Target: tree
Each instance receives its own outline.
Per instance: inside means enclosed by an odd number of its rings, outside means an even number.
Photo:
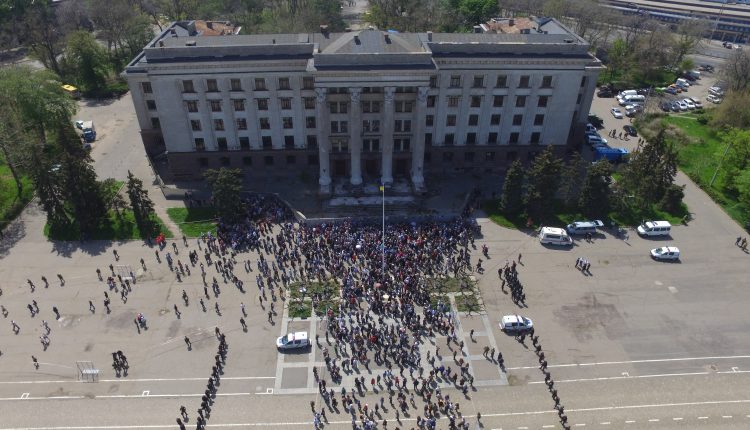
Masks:
[[[29,45],[32,55],[40,61],[46,68],[50,69],[59,75],[61,71],[58,61],[58,57],[62,54],[63,50],[65,35],[63,27],[59,25],[58,19],[56,15],[56,9],[53,5],[51,0],[38,0],[30,3],[26,12],[24,22],[25,30],[24,35],[26,36],[23,42]]]
[[[114,210],[118,218],[122,218],[121,210],[125,209],[127,206],[123,197],[119,192],[120,190],[116,180],[112,178],[108,178],[101,182],[102,193],[103,199],[108,208]]]
[[[610,209],[609,201],[611,180],[612,168],[611,164],[605,160],[600,160],[592,165],[588,170],[580,192],[579,208],[584,215],[593,218],[602,218],[606,217]]]
[[[126,188],[135,220],[142,237],[150,237],[155,236],[156,230],[156,224],[154,221],[154,205],[148,196],[148,191],[143,188],[143,182],[128,170],[128,175]]]
[[[727,81],[729,90],[732,91],[739,91],[747,89],[750,84],[750,53],[745,49],[734,49],[729,56],[721,69],[720,76]]]
[[[722,165],[725,181],[725,186],[728,190],[737,191],[736,179],[745,171],[750,169],[750,130],[744,130],[733,128],[720,134],[722,142],[723,143],[721,153],[715,156],[723,158]],[[726,147],[726,155],[723,154]]]
[[[527,175],[527,188],[525,198],[525,202],[527,214],[534,220],[540,221],[545,219],[552,214],[554,207],[554,203],[560,182],[559,176],[562,169],[562,161],[554,155],[553,150],[551,146],[547,146],[545,150],[535,158],[531,165]]]
[[[523,195],[524,169],[522,164],[519,160],[515,160],[506,172],[500,203],[500,208],[505,214],[513,216],[518,215],[523,211]]]
[[[498,0],[459,0],[458,9],[459,13],[464,16],[464,21],[467,27],[470,28],[475,25],[481,24],[486,22],[491,18],[497,15],[499,8]]]
[[[630,161],[624,169],[622,178],[625,188],[632,193],[639,203],[649,205],[659,202],[673,182],[677,172],[677,153],[673,145],[666,141],[665,130],[663,126],[653,139],[647,140],[641,149],[638,149],[631,154]]]
[[[579,202],[581,189],[583,180],[589,167],[590,163],[586,160],[576,151],[571,157],[567,164],[564,167],[561,174],[561,180],[558,194],[567,208],[573,208],[578,206]]]
[[[111,67],[106,50],[96,40],[91,33],[84,31],[76,31],[69,36],[65,56],[65,66],[67,74],[85,91],[91,93],[98,93],[106,87],[108,77],[110,73]]]
[[[608,57],[609,63],[608,65],[610,73],[610,78],[614,78],[616,74],[626,68],[629,58],[628,48],[625,40],[618,38],[612,44],[612,46],[608,52]]]
[[[240,220],[245,216],[244,205],[241,199],[242,183],[242,172],[238,169],[232,169],[222,168],[218,170],[214,169],[210,169],[204,172],[204,176],[212,189],[212,194],[213,204],[217,214],[224,222],[235,222]]]
[[[681,64],[687,55],[694,53],[701,48],[703,36],[707,31],[709,27],[708,23],[704,20],[686,20],[677,26],[676,31],[672,33],[673,36],[671,42],[672,65],[677,66]],[[686,69],[682,69],[683,71],[692,69],[692,67]]]
[[[68,223],[69,219],[64,206],[66,191],[64,187],[59,165],[53,166],[48,157],[37,148],[32,148],[31,156],[32,162],[30,171],[37,196],[47,216],[47,223],[50,225],[64,225]]]
[[[738,192],[738,200],[744,207],[747,212],[750,212],[750,168],[741,172],[735,179],[735,186]]]
[[[750,128],[750,90],[747,89],[743,90],[736,90],[728,92],[725,96],[723,102],[714,108],[714,113],[711,117],[711,125],[718,129],[730,128],[745,129]]]
[[[674,213],[678,212],[682,204],[682,201],[684,197],[684,185],[671,184],[666,190],[662,198],[659,203],[660,209],[669,213]]]

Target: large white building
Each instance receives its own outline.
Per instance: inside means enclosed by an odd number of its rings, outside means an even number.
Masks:
[[[124,71],[130,87],[144,143],[151,153],[167,150],[170,171],[175,179],[196,179],[204,168],[239,167],[249,176],[315,174],[323,192],[329,192],[332,179],[344,178],[355,186],[365,181],[393,182],[394,176],[409,178],[417,189],[423,187],[426,175],[463,169],[477,172],[502,171],[513,158],[528,160],[549,144],[561,152],[586,123],[601,63],[588,52],[589,44],[553,19],[499,19],[483,26],[484,32],[467,34],[385,32],[373,29],[342,33],[328,33],[323,25],[319,33],[206,36],[195,29],[195,22],[176,22],[154,39]]]

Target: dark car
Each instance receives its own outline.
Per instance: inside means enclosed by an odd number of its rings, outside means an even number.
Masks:
[[[671,104],[671,107],[672,111],[676,112],[680,112],[681,110],[679,103],[677,101],[673,101]]]
[[[628,135],[635,137],[637,136],[637,130],[631,125],[624,125],[623,128]]]
[[[602,88],[597,92],[597,96],[601,98],[610,98],[614,96],[614,93],[608,88]]]
[[[668,102],[663,102],[662,104],[661,102],[660,108],[665,112],[670,112],[671,110],[671,104]]]
[[[588,120],[595,128],[599,129],[603,128],[603,120],[596,115],[591,114],[588,116]]]

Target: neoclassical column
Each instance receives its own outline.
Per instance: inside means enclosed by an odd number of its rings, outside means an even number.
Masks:
[[[361,162],[362,142],[362,136],[361,103],[360,105],[361,88],[350,88],[351,105],[350,108],[350,141],[349,139],[351,162],[351,174],[350,183],[355,186],[362,184]]]
[[[329,112],[326,99],[327,88],[315,88],[316,96],[316,114],[318,122],[317,125],[317,135],[319,154],[319,184],[322,190],[325,186],[327,192],[327,187],[331,184],[330,167],[330,142],[327,131],[329,126]]]
[[[384,87],[384,117],[383,132],[382,136],[383,140],[382,163],[382,184],[389,184],[393,182],[392,172],[393,154],[394,105],[395,87]]]
[[[425,144],[424,137],[424,128],[426,104],[429,88],[427,87],[418,87],[416,110],[416,123],[414,129],[414,143],[412,146],[412,181],[416,189],[424,187],[424,175],[423,177]]]

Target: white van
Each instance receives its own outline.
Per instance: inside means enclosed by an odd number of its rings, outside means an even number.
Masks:
[[[622,106],[635,104],[639,103],[641,104],[645,103],[645,96],[641,95],[628,95],[618,99],[620,105]]]
[[[644,236],[669,236],[671,229],[671,224],[667,221],[647,221],[637,227],[637,231],[639,235]]]
[[[623,97],[631,95],[638,95],[638,94],[637,90],[625,90],[618,93],[618,97]]]
[[[539,237],[540,243],[545,244],[565,246],[572,245],[572,240],[564,229],[560,228],[550,227],[542,227],[539,233]]]
[[[567,225],[566,230],[571,235],[578,235],[591,233],[592,234],[596,234],[597,230],[596,229],[603,226],[603,222],[599,220],[595,220],[593,221],[576,221],[572,223]]]
[[[682,78],[678,78],[675,83],[676,85],[681,87],[682,88],[686,88],[690,87],[690,84],[686,79]]]

